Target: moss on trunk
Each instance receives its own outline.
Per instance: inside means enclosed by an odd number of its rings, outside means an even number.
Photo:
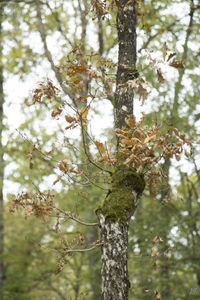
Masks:
[[[137,173],[133,168],[129,167],[129,168],[124,165],[118,165],[116,169],[112,176],[112,183],[111,188],[105,198],[103,202],[98,209],[100,209],[105,217],[109,218],[113,221],[117,221],[121,223],[127,222],[127,221],[133,214],[137,206],[137,201],[139,197],[142,193],[145,187],[145,183],[143,175]]]

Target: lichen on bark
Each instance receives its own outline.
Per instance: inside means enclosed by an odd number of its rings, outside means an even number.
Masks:
[[[138,174],[132,167],[128,167],[122,164],[116,166],[116,168],[112,176],[112,180],[111,187],[103,202],[99,208],[105,217],[111,219],[112,221],[116,221],[120,223],[125,223],[133,214],[137,206],[137,202],[139,197],[142,193],[144,189],[145,185],[144,178],[142,174]]]

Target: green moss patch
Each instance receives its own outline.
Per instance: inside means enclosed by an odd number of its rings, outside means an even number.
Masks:
[[[145,182],[142,174],[137,174],[133,168],[128,168],[124,165],[119,165],[116,169],[112,176],[112,184],[111,188],[100,207],[99,207],[106,218],[109,218],[114,221],[119,221],[123,223],[127,221],[133,214],[136,208],[136,197],[142,194],[145,186]]]

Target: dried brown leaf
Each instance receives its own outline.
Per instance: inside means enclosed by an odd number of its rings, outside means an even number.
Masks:
[[[65,115],[65,119],[68,123],[77,122],[77,119],[74,117],[67,114]]]
[[[185,68],[185,66],[183,60],[179,60],[173,59],[173,61],[168,65],[176,68]]]
[[[62,161],[58,166],[58,167],[60,170],[61,171],[65,173],[67,172],[67,164],[66,163]]]
[[[55,109],[57,110],[52,111],[51,116],[54,118],[62,113],[62,109],[59,107],[57,108]]]
[[[142,99],[142,104],[144,104],[144,102],[147,98],[148,94],[148,92],[146,88],[144,88],[140,83],[136,91],[139,95],[140,96],[139,99]]]
[[[177,129],[176,128],[172,128],[172,129],[175,134],[175,135],[179,137],[180,135]]]
[[[167,260],[169,258],[168,253],[165,251],[163,254],[163,255]]]
[[[155,244],[158,238],[157,234],[153,239],[152,242],[154,244]]]
[[[95,141],[95,144],[99,151],[103,152],[104,154],[106,150],[104,146],[101,142],[97,141]]]
[[[61,175],[57,177],[57,178],[53,183],[54,186],[57,182],[59,182],[62,177]]]
[[[151,257],[156,258],[158,257],[159,253],[158,248],[155,246],[153,246],[151,250]]]
[[[171,52],[168,56],[167,61],[171,60],[170,59],[176,55],[176,53],[174,51],[172,54]]]
[[[31,214],[33,210],[33,206],[32,205],[28,205],[23,209],[22,214],[22,216],[26,218],[31,215]]]
[[[80,114],[83,121],[85,118],[86,118],[89,111],[90,106],[86,106],[88,107],[83,107],[79,112],[79,116]]]
[[[157,70],[157,74],[158,80],[160,83],[163,83],[165,80],[163,76],[161,71],[159,70]]]
[[[168,43],[164,42],[163,47],[163,58],[164,62],[167,54],[167,48],[168,50],[167,44]]]
[[[136,119],[134,115],[132,114],[127,118],[125,120],[126,124],[132,129],[134,129],[136,125]]]

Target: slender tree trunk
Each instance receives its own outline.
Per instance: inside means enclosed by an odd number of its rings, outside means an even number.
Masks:
[[[135,0],[127,6],[128,0],[121,0],[121,4],[118,8],[117,19],[118,43],[119,44],[118,63],[118,67],[117,76],[114,108],[115,116],[115,128],[122,128],[125,124],[125,118],[129,115],[133,113],[133,92],[134,91],[120,85],[124,83],[130,79],[133,79],[135,70],[136,62],[136,17]]]
[[[130,286],[127,263],[128,259],[128,234],[130,217],[134,214],[139,196],[142,194],[144,187],[144,180],[133,170],[124,166],[122,162],[123,158],[119,156],[115,171],[112,176],[112,184],[110,190],[101,206],[96,211],[99,221],[100,234],[102,243],[102,256],[101,254],[102,264],[101,272],[102,278],[102,300],[127,300]],[[134,78],[136,59],[136,14],[135,1],[122,0],[118,4],[117,23],[119,50],[118,59],[118,66],[114,107],[115,117],[115,128],[121,128],[125,126],[125,118],[133,113],[133,91],[124,85],[128,80]]]
[[[3,68],[1,64],[0,65],[0,290],[2,289],[3,285],[4,270],[3,265],[3,247],[4,233],[3,212],[3,184],[4,170],[3,153],[2,140],[3,120],[3,105],[4,101],[3,84]],[[3,5],[1,5],[0,8],[0,58],[2,55],[2,27],[3,9]]]

